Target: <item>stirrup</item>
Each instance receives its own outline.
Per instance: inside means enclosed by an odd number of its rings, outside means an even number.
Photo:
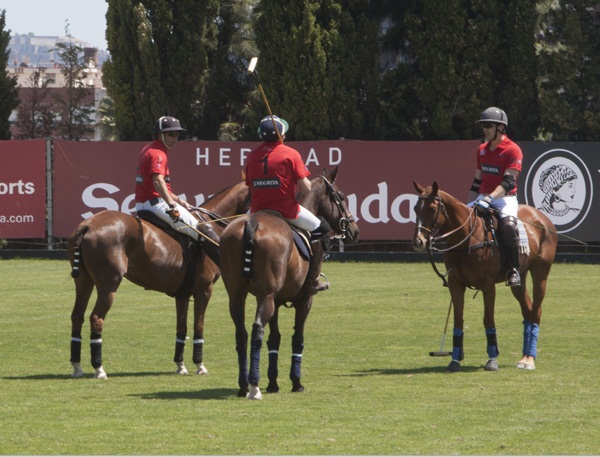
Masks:
[[[317,285],[311,288],[310,295],[314,295],[318,293],[329,289],[330,288],[330,284],[325,274],[321,273],[320,274],[319,276],[321,276],[325,278],[325,282],[320,282],[317,278]]]
[[[513,268],[507,272],[506,279],[506,285],[512,287],[516,287],[521,286],[521,280],[520,275],[517,269]]]

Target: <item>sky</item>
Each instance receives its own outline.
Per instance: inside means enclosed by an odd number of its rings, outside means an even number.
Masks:
[[[5,10],[6,25],[5,30],[10,30],[11,35],[32,33],[39,36],[64,36],[66,21],[68,19],[70,35],[102,50],[106,50],[107,46],[105,38],[106,21],[105,16],[108,6],[107,0],[0,0],[0,10]]]

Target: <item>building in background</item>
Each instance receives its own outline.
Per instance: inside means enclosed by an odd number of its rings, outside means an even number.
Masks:
[[[108,59],[109,55],[106,51],[101,51],[76,38],[64,36],[59,37],[37,36],[30,34],[17,34],[11,37],[9,48],[10,52],[9,66],[6,70],[9,77],[16,77],[19,88],[20,98],[24,99],[34,83],[40,88],[44,83],[49,90],[49,98],[54,94],[62,94],[66,85],[64,76],[61,70],[60,59],[55,45],[58,43],[71,41],[74,45],[83,48],[84,74],[79,83],[90,90],[89,104],[93,104],[94,134],[90,140],[102,140],[101,131],[99,126],[100,116],[98,108],[102,99],[106,97],[106,90],[102,82],[102,64]],[[14,110],[10,117],[11,131],[14,137],[18,132],[15,123],[17,116],[17,110]]]

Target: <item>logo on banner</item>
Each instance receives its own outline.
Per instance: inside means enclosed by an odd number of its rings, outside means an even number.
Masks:
[[[525,183],[525,195],[526,203],[542,211],[554,224],[559,233],[569,232],[579,226],[587,215],[591,207],[593,195],[593,184],[590,172],[583,161],[577,155],[570,151],[562,149],[553,149],[541,154],[535,161],[528,172]]]

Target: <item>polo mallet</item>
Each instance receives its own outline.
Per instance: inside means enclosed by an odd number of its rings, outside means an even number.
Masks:
[[[451,298],[449,307],[445,326],[443,336],[441,342],[441,346],[439,351],[435,352],[430,352],[429,355],[432,356],[450,356],[453,352],[443,351],[447,330],[450,314],[452,307],[452,300]]]
[[[256,69],[257,62],[259,57],[252,57],[249,63],[247,71],[248,75],[254,74],[259,89],[261,93],[262,97],[272,121],[280,143],[283,143],[283,139],[275,121],[275,120],[264,91],[259,79],[258,71]]]

